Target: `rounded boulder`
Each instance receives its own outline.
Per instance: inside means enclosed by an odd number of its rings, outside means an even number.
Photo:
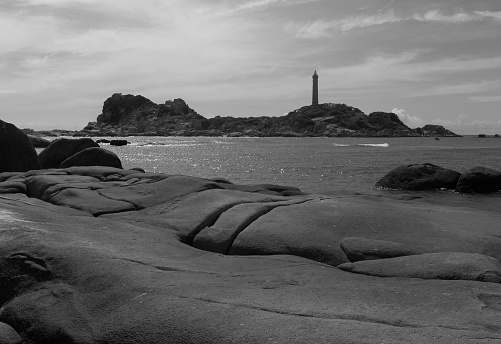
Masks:
[[[376,186],[387,189],[409,190],[418,191],[440,189],[455,189],[457,183],[461,175],[460,173],[450,169],[446,169],[429,163],[423,164],[415,164],[400,166],[391,171],[382,178],[376,183]]]
[[[494,192],[501,191],[501,172],[490,168],[479,166],[477,166],[470,169],[461,175],[457,184],[456,189],[457,192],[465,193],[469,193],[474,192],[481,193]]]
[[[66,168],[76,166],[105,166],[117,168],[123,168],[120,160],[116,154],[103,148],[92,147],[83,150],[70,157],[62,162],[59,167],[62,168]]]
[[[5,323],[1,322],[0,323],[0,344],[20,344],[24,341],[23,340],[19,334],[9,325]]]
[[[59,168],[60,164],[65,160],[79,152],[85,149],[94,147],[99,148],[99,145],[90,138],[70,139],[64,138],[60,138],[51,142],[49,146],[42,151],[39,155],[40,164],[42,169]]]
[[[31,144],[28,136],[14,125],[0,120],[0,172],[23,172],[40,168],[39,161],[35,150]]]

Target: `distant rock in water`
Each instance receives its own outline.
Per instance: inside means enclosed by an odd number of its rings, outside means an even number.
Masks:
[[[374,137],[419,136],[431,135],[436,136],[455,136],[457,135],[439,126],[426,126],[417,130],[408,128],[395,113],[376,112],[366,115],[359,109],[343,104],[328,103],[306,106],[279,117],[223,117],[205,118],[189,107],[183,99],[176,99],[172,101],[167,101],[163,104],[157,104],[140,95],[123,95],[119,93],[115,93],[104,102],[102,112],[97,118],[96,122],[90,122],[76,136],[228,136],[233,137],[246,136],[273,137],[277,136],[288,137],[324,136],[337,137]]]
[[[423,136],[428,136],[453,137],[459,137],[462,135],[459,135],[447,129],[440,125],[436,125],[428,124],[423,127],[414,129],[414,131],[418,133]]]

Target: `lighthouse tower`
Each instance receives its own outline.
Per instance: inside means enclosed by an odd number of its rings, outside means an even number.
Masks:
[[[313,83],[312,100],[312,105],[318,105],[318,76],[315,69],[315,71],[312,77],[313,79]]]

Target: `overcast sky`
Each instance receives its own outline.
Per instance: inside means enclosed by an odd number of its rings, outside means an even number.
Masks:
[[[429,123],[440,124],[461,134],[501,133],[501,0],[126,0],[0,0],[0,119],[24,128],[43,129],[81,129],[100,114],[104,100],[114,93],[140,94],[157,103],[181,97],[202,116],[279,116],[311,103],[311,76],[316,68],[319,76],[319,102],[343,103],[359,108],[367,114],[374,111],[395,112],[412,128]]]

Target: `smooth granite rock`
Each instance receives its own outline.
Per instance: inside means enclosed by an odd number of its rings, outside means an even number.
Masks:
[[[469,193],[473,192],[480,193],[494,192],[501,191],[501,172],[490,168],[480,166],[476,166],[468,170],[462,174],[458,182],[456,187],[456,191],[464,193]]]
[[[117,168],[123,168],[120,160],[116,154],[112,152],[102,148],[96,147],[90,147],[92,148],[87,148],[77,153],[66,159],[60,164],[59,168],[66,168],[74,166],[105,166]]]
[[[454,189],[461,175],[460,173],[452,170],[443,168],[432,164],[424,163],[426,164],[416,164],[401,166],[396,168],[388,173],[376,183],[377,187],[388,189],[409,190],[421,191],[422,190],[445,189]]]
[[[501,263],[495,258],[476,253],[452,252],[440,252],[376,260],[362,261],[351,263],[345,263],[338,266],[341,270],[362,274],[385,277],[401,277],[431,279],[458,280],[468,280],[501,283]]]
[[[59,138],[51,142],[50,145],[41,152],[40,151],[39,157],[41,168],[45,169],[54,168],[58,168],[63,161],[77,153],[87,148],[96,147],[100,146],[90,138],[70,139],[63,138]]]
[[[389,258],[419,254],[423,253],[421,249],[416,248],[415,245],[402,244],[397,242],[378,240],[356,237],[349,237],[341,240],[340,245],[346,255],[351,262],[355,262],[363,260],[369,260]]]
[[[22,172],[40,168],[39,161],[35,150],[31,144],[28,136],[14,125],[0,120],[0,173],[5,172],[15,172],[22,171]]]
[[[365,195],[346,193],[339,196],[303,195],[287,196],[261,186],[226,189],[227,181],[149,173],[97,166],[81,167],[0,174],[0,321],[11,325],[28,344],[65,343],[113,344],[152,343],[407,343],[493,343],[501,341],[501,286],[498,282],[501,241],[499,234],[500,213],[494,198],[488,208],[457,193],[458,201],[385,197],[385,193]],[[405,252],[405,245],[431,253],[349,263],[340,243],[356,252],[360,246],[390,248],[389,252]],[[344,271],[335,266],[342,263],[358,267],[377,266],[379,270],[401,277],[382,277]],[[3,192],[2,183],[21,183],[27,190]]]
[[[22,344],[23,340],[19,334],[9,325],[2,322],[0,322],[0,344]]]

